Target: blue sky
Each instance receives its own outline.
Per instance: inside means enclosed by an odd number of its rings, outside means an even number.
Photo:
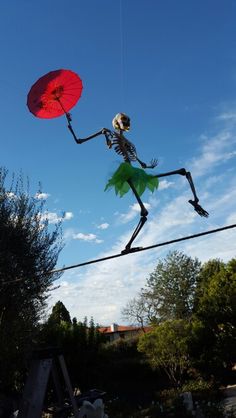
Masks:
[[[82,78],[84,87],[81,99],[72,111],[73,126],[78,136],[84,137],[104,127],[111,128],[111,122],[116,113],[125,111],[131,118],[131,129],[127,136],[136,146],[140,158],[147,162],[156,157],[159,163],[154,172],[163,172],[184,167],[192,172],[201,204],[211,214],[208,219],[198,217],[187,202],[192,195],[184,178],[170,177],[161,182],[159,190],[153,194],[146,192],[142,197],[149,210],[149,219],[135,245],[144,246],[236,222],[236,174],[235,170],[236,116],[236,25],[236,2],[229,0],[179,0],[118,0],[73,0],[9,1],[3,0],[0,4],[0,33],[1,55],[0,79],[1,91],[0,101],[1,115],[1,165],[16,173],[21,170],[30,180],[32,195],[36,193],[39,180],[42,185],[50,222],[55,222],[66,212],[63,228],[65,246],[58,261],[58,267],[73,264],[119,252],[123,249],[139,219],[139,211],[132,193],[120,199],[112,192],[103,192],[106,182],[121,160],[112,150],[108,150],[102,137],[96,139],[80,146],[75,144],[66,126],[66,120],[62,117],[49,120],[37,119],[28,110],[26,104],[27,94],[32,84],[47,72],[63,68],[75,71]],[[92,266],[65,272],[59,282],[60,288],[52,292],[48,308],[60,298],[72,315],[82,320],[85,315],[102,324],[122,321],[120,310],[141,288],[159,260],[169,250],[178,249],[203,261],[216,257],[227,260],[235,256],[235,232],[233,230],[166,248],[131,255]]]

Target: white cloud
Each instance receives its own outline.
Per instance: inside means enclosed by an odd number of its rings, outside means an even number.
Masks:
[[[167,189],[173,185],[175,183],[165,180],[163,180],[159,182],[159,185],[158,190],[163,190]]]
[[[228,111],[223,113],[218,116],[218,119],[224,121],[236,121],[236,112],[234,111]]]
[[[65,212],[65,214],[63,218],[63,220],[71,220],[73,217],[74,216],[72,212]]]
[[[53,292],[51,304],[55,303],[58,299],[62,298],[65,305],[72,315],[82,318],[86,315],[89,317],[94,316],[95,321],[101,324],[108,324],[117,320],[120,315],[120,311],[123,306],[143,283],[144,275],[143,269],[139,268],[140,260],[137,267],[136,265],[139,255],[130,255],[132,256],[122,257],[122,261],[117,259],[94,265],[87,269],[79,270],[65,274],[63,280],[67,282],[68,286],[60,288]],[[107,253],[102,255],[109,255]]]
[[[236,212],[234,212],[230,214],[227,219],[227,224],[236,224]]]
[[[67,220],[71,220],[73,217],[73,213],[71,212],[65,212],[64,216],[60,216],[55,212],[44,212],[44,213],[39,215],[41,219],[42,222],[46,220],[50,223],[48,224],[55,224],[59,222]]]
[[[58,217],[57,213],[51,212],[46,212],[44,213],[39,215],[41,219],[41,221],[45,221],[47,220],[50,224],[54,224],[60,221],[61,218]]]
[[[98,239],[96,235],[92,233],[85,234],[83,233],[76,233],[71,237],[75,240],[79,240],[83,241],[92,242],[92,241],[98,243],[98,244],[103,242],[103,240]]]
[[[99,225],[98,224],[97,228],[103,230],[107,229],[109,226],[109,224],[107,223],[103,223]]]
[[[202,149],[200,155],[192,160],[191,165],[191,169],[192,173],[195,177],[204,175],[208,172],[212,171],[215,167],[224,163],[235,157],[236,153],[235,149],[236,139],[236,135],[235,124],[227,123],[230,118],[228,112],[228,117],[226,117],[226,113],[217,118],[226,122],[223,128],[221,128],[219,132],[213,136],[203,135],[200,138],[203,143]],[[231,113],[231,120],[233,116]]]
[[[76,233],[78,234],[74,234],[73,239],[78,240],[89,241],[93,241],[97,238],[95,234],[89,233],[90,234]]]
[[[35,198],[39,200],[43,200],[47,199],[50,195],[51,194],[40,192],[42,193],[37,193],[35,194]]]
[[[189,241],[183,246],[183,250],[186,254],[190,254],[192,258],[193,257],[199,258],[202,262],[206,262],[210,259],[217,258],[226,261],[236,256],[236,250],[234,245],[231,244],[235,241],[235,230],[228,230],[203,237],[196,240]],[[219,227],[221,225],[215,225],[215,228]],[[214,226],[211,228],[214,229]]]

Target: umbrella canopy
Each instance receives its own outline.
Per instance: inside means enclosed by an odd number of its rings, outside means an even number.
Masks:
[[[27,97],[27,105],[31,113],[33,113],[36,117],[45,118],[51,118],[58,117],[66,113],[75,106],[81,95],[83,86],[80,77],[75,73],[69,70],[62,69],[47,73],[47,74],[37,80],[30,90]]]

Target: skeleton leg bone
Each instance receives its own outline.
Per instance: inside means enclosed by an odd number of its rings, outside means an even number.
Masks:
[[[194,208],[194,209],[200,216],[207,217],[209,216],[208,212],[203,209],[199,204],[199,199],[196,193],[196,190],[192,178],[191,173],[186,171],[185,168],[183,168],[169,172],[159,174],[154,177],[159,178],[178,174],[186,177],[187,180],[190,186],[191,190],[193,194],[193,200],[190,199],[189,202]],[[134,252],[141,247],[131,248],[132,243],[136,238],[147,220],[148,212],[140,198],[131,180],[128,181],[128,182],[140,206],[141,210],[140,216],[141,214],[140,220],[129,241],[122,253],[127,253]]]
[[[131,180],[129,180],[127,181],[137,200],[138,204],[139,203],[141,210],[140,214],[140,218],[139,222],[132,235],[128,243],[125,248],[121,253],[123,254],[133,252],[141,248],[139,247],[131,248],[131,246],[133,242],[136,238],[147,220],[147,218],[148,212],[143,203],[138,193]]]
[[[182,169],[175,170],[170,172],[164,173],[159,174],[155,176],[155,177],[159,178],[167,176],[169,176],[177,174],[184,176],[185,176],[190,186],[191,190],[193,194],[194,200],[191,200],[190,198],[189,202],[194,208],[194,209],[200,216],[207,217],[209,216],[209,213],[206,211],[200,206],[198,202],[199,202],[198,195],[197,197],[196,191],[192,178],[191,173],[186,171],[185,168],[180,168]]]

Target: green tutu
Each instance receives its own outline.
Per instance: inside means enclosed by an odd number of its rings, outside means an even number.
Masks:
[[[139,196],[141,196],[147,187],[152,192],[158,188],[158,178],[154,176],[148,174],[142,169],[137,168],[126,162],[123,162],[115,172],[106,185],[105,191],[109,189],[114,188],[115,189],[115,193],[121,197],[127,193],[131,189],[127,181],[131,180]]]

